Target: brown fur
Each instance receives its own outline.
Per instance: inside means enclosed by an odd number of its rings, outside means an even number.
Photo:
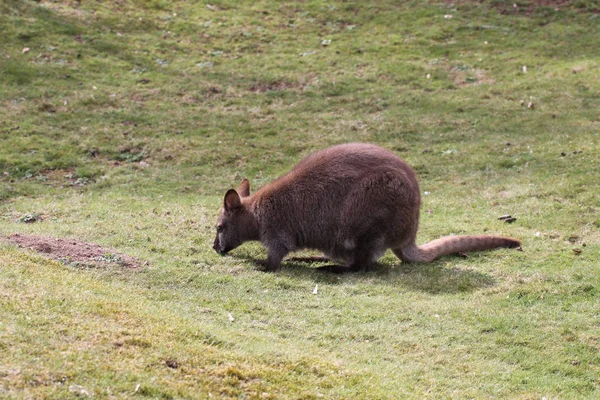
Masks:
[[[268,249],[267,270],[278,270],[284,256],[290,252],[305,248],[320,250],[331,259],[344,262],[351,271],[366,269],[390,248],[402,260],[408,262],[430,262],[442,255],[504,247],[520,247],[520,242],[516,239],[491,236],[453,236],[443,237],[418,247],[415,241],[419,222],[420,192],[414,171],[401,159],[386,149],[370,144],[351,143],[331,147],[307,156],[288,173],[250,195],[249,182],[245,179],[237,190],[231,189],[226,193],[218,224],[218,229],[213,248],[220,253],[225,253],[247,241],[258,240]]]

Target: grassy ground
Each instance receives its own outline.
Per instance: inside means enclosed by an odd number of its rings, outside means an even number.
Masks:
[[[175,398],[595,398],[600,387],[600,316],[598,260],[600,256],[600,118],[600,22],[598,1],[566,1],[538,7],[527,1],[441,2],[233,1],[191,2],[126,0],[102,2],[4,0],[0,10],[0,235],[27,233],[76,238],[112,247],[147,262],[142,269],[103,268],[80,269],[58,263],[8,244],[0,244],[0,396],[12,398],[128,397]],[[424,197],[420,242],[451,233],[495,233],[521,238],[525,252],[503,250],[459,258],[448,257],[427,265],[403,265],[389,253],[375,272],[333,277],[288,261],[279,275],[257,272],[255,261],[266,256],[259,245],[246,245],[223,259],[211,250],[216,215],[224,192],[247,176],[257,188],[287,170],[304,155],[328,145],[352,141],[376,142],[393,150],[417,169]],[[518,218],[510,225],[496,219],[507,212]],[[40,215],[38,223],[22,223],[28,213]]]

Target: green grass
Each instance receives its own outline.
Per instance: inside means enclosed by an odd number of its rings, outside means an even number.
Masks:
[[[99,2],[9,0],[0,6],[0,234],[40,234],[96,242],[148,262],[135,271],[114,267],[87,269],[64,265],[0,242],[0,398],[131,398],[397,398],[596,398],[600,387],[599,279],[600,239],[600,73],[598,1],[575,1],[535,8],[532,1],[514,1],[454,2],[233,2],[116,1]],[[424,193],[419,242],[450,234],[494,233],[521,238],[525,252],[506,250],[443,259],[427,265],[403,265],[389,252],[375,271],[348,276],[331,276],[289,261],[277,275],[255,270],[265,253],[258,244],[245,245],[223,258],[212,252],[214,225],[224,192],[247,176],[255,189],[282,174],[306,154],[329,145],[352,141],[373,142],[390,148],[416,168]],[[507,212],[518,218],[510,226],[496,219]],[[28,215],[38,215],[38,222],[23,223]]]

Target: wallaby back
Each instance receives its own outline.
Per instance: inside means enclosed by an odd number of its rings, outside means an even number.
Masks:
[[[251,194],[246,179],[237,191],[231,190],[226,194],[220,216],[214,249],[222,254],[249,240],[260,240],[268,251],[267,270],[277,270],[285,254],[298,249],[307,248],[320,250],[330,258],[346,263],[351,271],[366,268],[390,248],[403,260],[427,262],[445,254],[489,249],[499,247],[519,247],[519,242],[514,239],[489,236],[469,236],[445,237],[419,247],[415,243],[419,220],[420,194],[415,173],[405,162],[388,150],[369,144],[353,143],[331,147],[307,156],[287,174]]]

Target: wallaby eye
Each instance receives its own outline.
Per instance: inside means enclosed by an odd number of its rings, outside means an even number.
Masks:
[[[218,225],[217,228],[217,232],[219,233],[223,231],[224,229],[224,225]]]

